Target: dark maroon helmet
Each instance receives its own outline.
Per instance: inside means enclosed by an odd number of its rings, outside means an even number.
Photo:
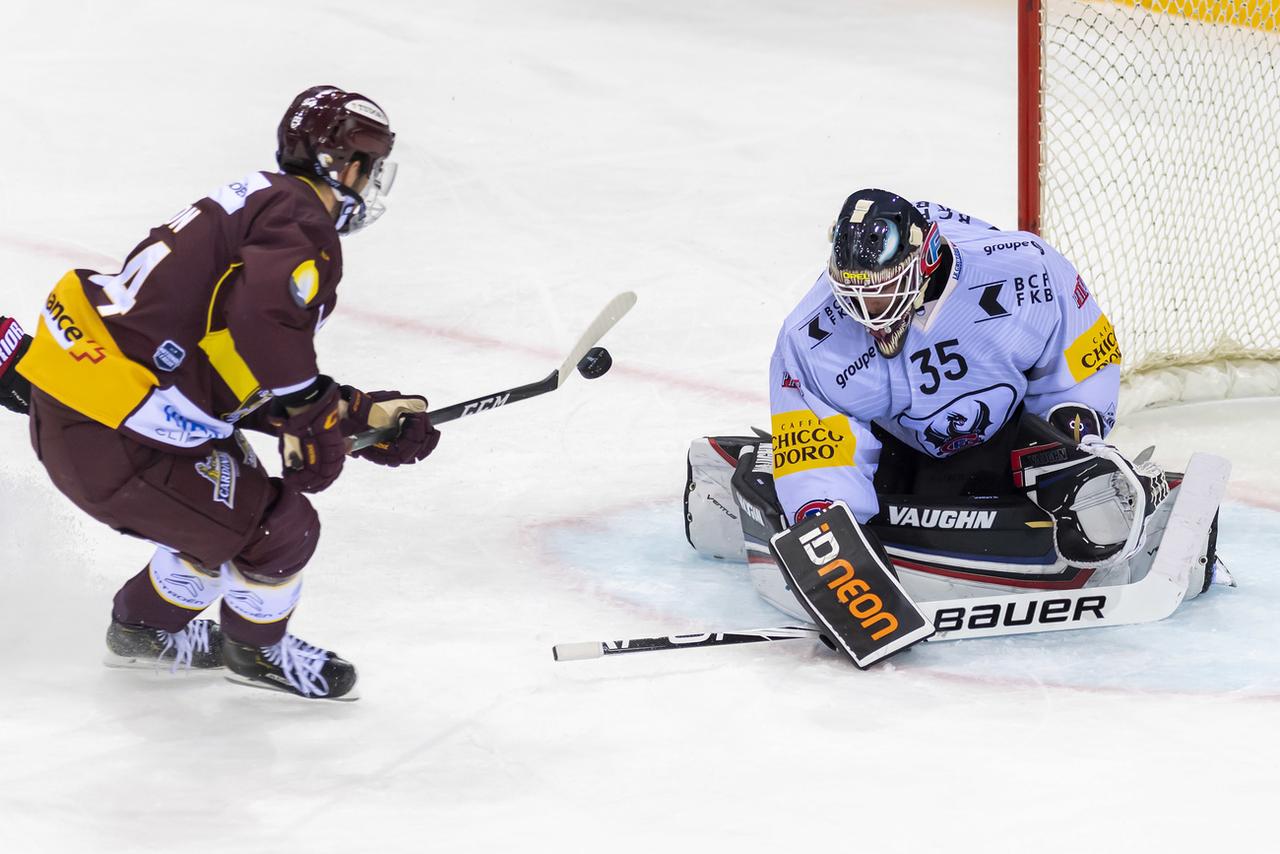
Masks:
[[[394,144],[395,135],[383,110],[372,99],[329,85],[310,87],[295,98],[278,126],[277,161],[282,171],[320,178],[336,190],[345,201],[336,226],[341,233],[351,233],[376,219],[384,208],[375,200],[389,191],[395,170],[385,161]],[[360,190],[342,183],[342,175],[353,161],[360,165],[360,177],[368,181]]]

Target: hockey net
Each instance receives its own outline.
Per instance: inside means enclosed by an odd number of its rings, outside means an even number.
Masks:
[[[1115,324],[1124,356],[1122,410],[1196,399],[1280,394],[1280,0],[1024,0],[1020,30],[1020,227],[1038,232],[1073,261]]]

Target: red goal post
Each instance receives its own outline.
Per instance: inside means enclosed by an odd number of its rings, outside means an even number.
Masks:
[[[1115,324],[1124,356],[1122,411],[1186,400],[1280,394],[1280,0],[1019,0],[1019,227],[1040,233],[1077,265]]]

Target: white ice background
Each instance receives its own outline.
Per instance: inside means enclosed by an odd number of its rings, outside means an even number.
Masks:
[[[43,294],[72,265],[111,271],[148,229],[219,184],[273,164],[275,122],[296,90],[327,81],[376,97],[394,121],[400,174],[384,221],[348,242],[339,310],[320,338],[323,369],[356,386],[422,391],[439,405],[544,376],[613,293],[635,289],[639,306],[606,339],[617,366],[604,378],[446,427],[440,449],[423,465],[391,471],[353,461],[334,488],[314,498],[325,526],[292,629],[358,664],[363,698],[354,704],[312,703],[229,685],[219,677],[106,670],[99,664],[113,590],[146,563],[150,548],[82,517],[50,484],[30,451],[22,418],[0,416],[0,852],[398,852],[1131,851],[1274,850],[1280,685],[1276,401],[1209,404],[1140,413],[1114,434],[1130,454],[1154,441],[1158,460],[1177,468],[1195,449],[1227,454],[1236,466],[1220,542],[1240,589],[1213,591],[1157,625],[923,646],[865,673],[806,641],[553,663],[552,643],[781,623],[754,595],[742,569],[695,556],[683,540],[680,500],[688,440],[767,424],[766,365],[778,324],[824,262],[826,226],[847,193],[866,185],[934,199],[1011,227],[1014,222],[1014,4],[983,0],[895,3],[846,0],[650,0],[112,3],[13,0],[5,5],[0,66],[5,211],[0,236],[0,310],[33,325]]]

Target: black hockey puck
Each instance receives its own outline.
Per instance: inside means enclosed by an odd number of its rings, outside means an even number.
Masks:
[[[612,358],[609,352],[603,347],[592,347],[577,364],[577,370],[585,379],[594,379],[603,375],[612,367]]]

